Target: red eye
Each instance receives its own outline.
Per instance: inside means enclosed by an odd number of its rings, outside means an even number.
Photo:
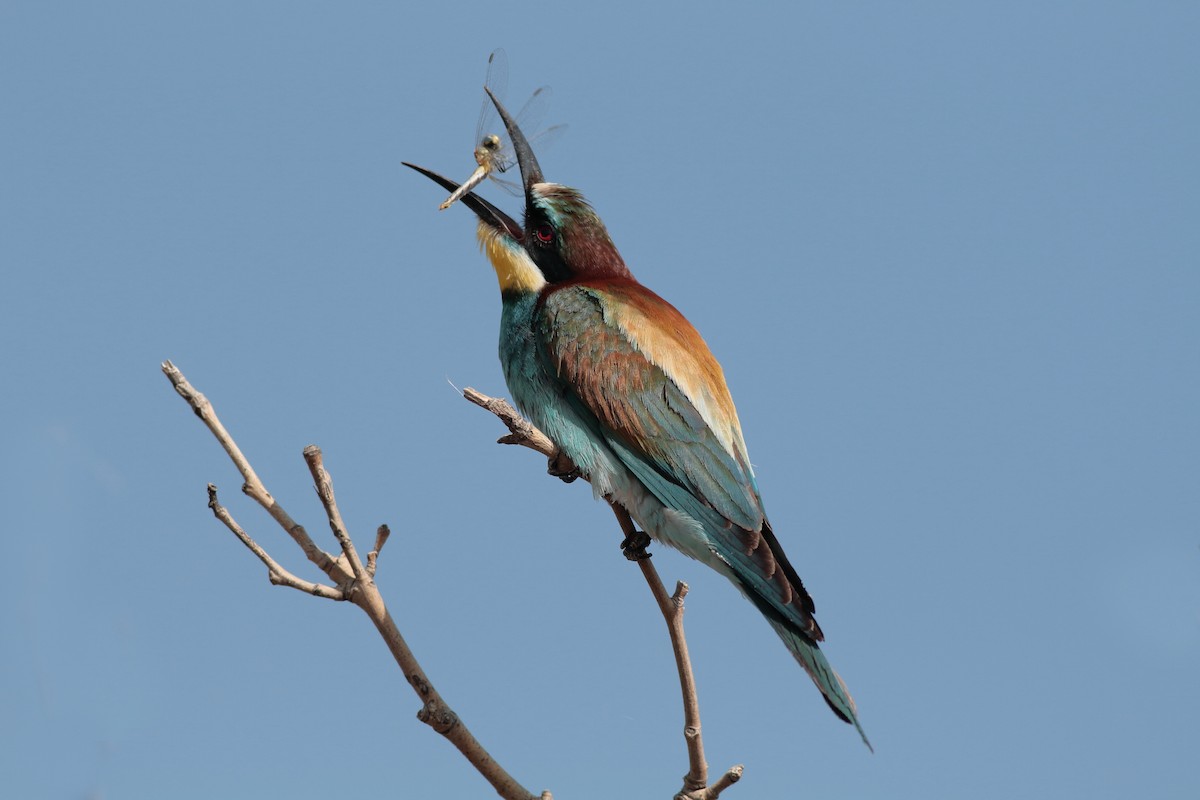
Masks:
[[[544,223],[535,227],[534,234],[538,241],[543,244],[548,244],[552,242],[554,238],[554,229],[548,224]]]

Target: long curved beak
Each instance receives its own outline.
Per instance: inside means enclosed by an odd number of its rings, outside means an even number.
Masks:
[[[510,217],[494,205],[472,192],[462,197],[460,201],[477,214],[480,220],[501,232],[505,233],[520,243],[524,237],[523,228]],[[440,185],[445,189],[452,192],[459,188],[459,184],[429,169],[407,162],[401,162],[406,166],[424,175]],[[521,161],[522,175],[525,169],[524,161]],[[518,149],[518,159],[522,158]],[[525,141],[525,148],[528,149],[528,145]]]

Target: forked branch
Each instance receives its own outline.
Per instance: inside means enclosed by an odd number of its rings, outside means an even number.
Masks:
[[[262,506],[295,541],[306,555],[333,582],[333,586],[304,581],[285,569],[249,536],[218,501],[216,486],[208,485],[209,506],[214,513],[267,568],[270,581],[331,600],[348,600],[361,608],[373,622],[405,676],[423,704],[416,716],[454,744],[473,766],[505,800],[552,800],[549,791],[534,796],[502,768],[487,752],[433,686],[392,620],[374,580],[379,554],[389,534],[386,525],[378,529],[374,547],[363,565],[338,510],[329,473],[325,470],[320,449],[311,445],[303,451],[328,520],[341,551],[336,557],[318,548],[304,529],[272,497],[203,394],[196,390],[169,360],[161,365],[164,373],[226,451],[244,479],[243,491]]]

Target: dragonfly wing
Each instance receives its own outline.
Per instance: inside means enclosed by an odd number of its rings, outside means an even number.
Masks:
[[[530,145],[544,151],[560,139],[562,134],[566,132],[568,125],[564,124],[558,124],[545,129],[535,134],[529,141]]]
[[[494,96],[504,102],[508,81],[508,61],[506,53],[501,47],[489,54],[487,74],[485,81],[485,87],[491,91]],[[475,139],[472,146],[478,146],[485,135],[503,130],[497,113],[492,102],[485,95],[477,124]]]
[[[514,118],[519,128],[526,133],[531,145],[539,138],[537,131],[547,111],[552,94],[550,86],[544,86],[536,89]],[[503,146],[494,159],[494,165],[498,171],[505,172],[517,164],[517,159],[507,135],[502,135]]]
[[[509,194],[516,197],[521,197],[524,193],[523,187],[519,183],[500,177],[497,172],[491,172],[489,176],[491,180],[501,187]]]

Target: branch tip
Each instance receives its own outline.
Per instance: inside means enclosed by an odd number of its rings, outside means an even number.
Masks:
[[[385,524],[378,526],[374,548],[368,552],[366,568],[369,576],[374,577],[376,573],[378,560],[380,553],[390,534],[390,528]]]
[[[550,458],[564,458],[554,443],[542,432],[526,419],[507,401],[501,398],[493,398],[470,387],[462,389],[462,396],[470,402],[488,411],[500,419],[511,432],[499,439],[498,443],[524,446],[537,451]]]
[[[383,524],[378,527],[374,548],[373,548],[376,553],[380,552],[391,534],[389,526],[387,524]]]
[[[689,591],[689,587],[687,583],[683,581],[678,581],[675,591],[671,598],[676,607],[682,608],[684,599],[687,595]]]
[[[716,798],[724,791],[742,778],[744,771],[744,765],[738,764],[732,767],[723,774],[713,785],[709,790],[711,798]]]

